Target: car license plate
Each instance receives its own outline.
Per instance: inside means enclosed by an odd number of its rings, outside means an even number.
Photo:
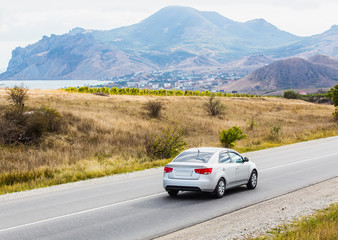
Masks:
[[[176,176],[191,176],[192,175],[192,171],[190,170],[191,171],[184,170],[186,171],[182,171],[176,170],[175,172]]]

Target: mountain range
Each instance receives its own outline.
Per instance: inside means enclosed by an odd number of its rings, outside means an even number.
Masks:
[[[215,12],[206,12],[187,7],[170,6],[162,9],[140,22],[133,25],[105,31],[76,28],[65,34],[59,35],[44,36],[41,40],[24,48],[19,47],[14,50],[6,72],[0,74],[0,79],[108,79],[138,72],[165,71],[181,70],[187,72],[210,71],[230,71],[234,69],[239,69],[249,73],[276,60],[292,57],[298,57],[307,58],[317,54],[323,54],[334,57],[338,57],[338,26],[334,26],[324,33],[308,37],[299,37],[279,29],[263,19],[257,19],[242,23],[231,20]]]
[[[300,58],[292,58],[276,61],[266,66],[260,68],[254,71],[245,77],[235,82],[221,86],[219,88],[229,92],[230,91],[234,91],[254,93],[263,93],[286,89],[308,89],[329,88],[338,83],[338,59],[323,55],[315,55],[307,60]]]

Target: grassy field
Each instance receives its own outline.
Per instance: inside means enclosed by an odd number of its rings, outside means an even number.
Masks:
[[[336,240],[338,236],[338,203],[337,203],[330,206],[329,208],[319,211],[315,214],[313,216],[305,217],[299,220],[296,220],[292,223],[288,225],[283,225],[276,228],[271,231],[265,236],[260,237],[256,238],[252,238],[249,240],[296,240],[300,239],[313,240]]]
[[[332,119],[333,105],[320,105],[297,100],[288,100],[280,98],[219,98],[222,103],[226,105],[226,114],[220,117],[211,117],[203,109],[203,104],[208,101],[209,97],[163,97],[118,95],[110,96],[99,96],[91,94],[71,93],[59,90],[40,91],[31,89],[28,93],[29,98],[24,106],[37,107],[43,106],[55,109],[62,114],[67,130],[60,134],[51,134],[44,136],[40,144],[33,146],[20,145],[12,146],[4,145],[0,146],[0,194],[98,177],[164,165],[169,159],[160,160],[148,158],[145,149],[145,143],[147,136],[160,134],[163,129],[176,128],[184,131],[187,144],[186,148],[204,146],[220,146],[218,137],[220,129],[227,129],[233,126],[238,126],[242,128],[247,137],[237,143],[235,149],[241,152],[251,151],[309,140],[337,135],[338,131],[338,124]],[[160,119],[150,118],[145,112],[143,106],[151,99],[161,100],[165,106]],[[6,90],[0,90],[0,110],[4,111],[9,102],[5,100]]]

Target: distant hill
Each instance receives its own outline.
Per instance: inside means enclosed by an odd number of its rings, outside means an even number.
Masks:
[[[274,49],[265,53],[267,55],[277,58],[284,58],[294,56],[304,58],[306,59],[318,54],[330,56],[338,58],[338,25],[333,25],[330,29],[321,34],[315,35],[308,37],[304,38],[297,42],[283,47]]]
[[[24,48],[16,48],[13,52],[6,72],[0,75],[0,79],[109,79],[116,76],[121,76],[137,72],[164,71],[178,70],[200,72],[239,69],[244,73],[248,73],[277,59],[294,56],[322,54],[337,57],[338,27],[334,26],[329,30],[321,34],[310,37],[299,37],[281,30],[269,23],[263,19],[257,19],[242,23],[231,20],[215,12],[206,12],[187,7],[170,6],[162,9],[137,24],[106,31],[90,30],[75,28],[66,34],[45,36],[39,41]]]
[[[332,67],[332,63],[338,60],[324,56],[318,56],[310,59],[311,61],[299,58],[292,58],[284,60],[280,60],[266,66],[258,69],[245,77],[233,83],[224,86],[225,91],[233,91],[257,93],[261,93],[285,89],[299,89],[322,88],[331,87],[338,83],[338,68]],[[312,63],[315,60],[321,63]]]
[[[242,69],[242,72],[246,72],[248,74],[259,68],[267,65],[277,60],[261,54],[254,54],[256,55],[252,55],[246,56],[238,60],[233,61],[227,64],[226,65],[223,69],[225,69],[229,71],[233,71],[240,72]]]
[[[313,63],[325,65],[330,66],[336,68],[338,68],[338,59],[331,57],[323,55],[316,55],[312,57],[307,60]]]

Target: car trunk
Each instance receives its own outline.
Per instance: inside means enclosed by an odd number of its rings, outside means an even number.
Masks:
[[[199,174],[195,173],[195,169],[207,168],[206,167],[204,163],[172,163],[167,165],[168,167],[173,168],[173,171],[169,173],[168,178],[171,179],[176,179],[193,180],[197,180],[200,178],[201,174]]]

